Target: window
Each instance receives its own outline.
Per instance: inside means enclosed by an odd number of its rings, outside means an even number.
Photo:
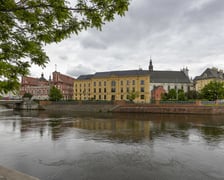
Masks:
[[[127,80],[127,85],[129,85],[129,80]]]
[[[106,100],[106,95],[104,95],[104,100]]]
[[[99,93],[101,93],[101,88],[99,88]]]
[[[101,100],[101,95],[99,95],[99,100]]]
[[[121,79],[120,84],[123,85],[123,81]]]
[[[106,88],[104,88],[104,93],[106,93]]]
[[[111,98],[111,100],[115,100],[115,95],[112,95]]]
[[[121,88],[121,93],[123,93],[123,88]]]
[[[101,82],[99,82],[99,86],[101,86]]]
[[[129,88],[125,89],[128,91],[126,92],[129,92]]]
[[[123,100],[123,95],[121,95],[121,100]]]
[[[116,81],[111,81],[111,86],[116,86]]]
[[[104,81],[104,86],[106,86],[106,81]]]
[[[96,93],[96,88],[94,88],[94,93]]]
[[[135,85],[135,80],[133,80],[132,83],[132,85]]]
[[[132,91],[133,92],[135,92],[135,88],[133,86]]]
[[[94,86],[96,86],[96,82],[94,82]]]
[[[143,85],[144,85],[144,80],[141,80],[140,84]]]
[[[144,95],[141,95],[140,98],[143,99],[144,99]]]
[[[141,87],[140,92],[144,92],[144,87]]]
[[[116,88],[111,88],[111,92],[116,92]]]

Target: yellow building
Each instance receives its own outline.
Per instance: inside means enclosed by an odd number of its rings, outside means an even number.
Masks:
[[[129,70],[127,71],[120,71],[100,72],[90,75],[82,75],[77,78],[74,83],[74,99],[77,100],[105,100],[109,101],[114,100],[128,100],[131,95],[136,95],[135,102],[150,102],[150,94],[149,90],[150,86],[150,82],[149,71],[139,70]]]
[[[199,92],[200,91],[204,88],[204,86],[208,84],[212,81],[224,82],[224,76],[223,71],[219,70],[216,68],[207,68],[201,75],[196,77],[194,80],[195,90]]]

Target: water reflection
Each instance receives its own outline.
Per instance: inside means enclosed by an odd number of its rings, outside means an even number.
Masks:
[[[11,127],[15,130],[17,126],[20,128],[21,135],[25,136],[27,132],[38,131],[41,137],[46,132],[51,134],[52,140],[56,140],[61,137],[64,136],[69,129],[73,128],[85,130],[101,140],[104,139],[115,140],[123,142],[125,141],[130,142],[138,142],[145,139],[152,140],[158,136],[164,136],[169,135],[173,137],[184,139],[189,139],[189,130],[194,129],[201,133],[203,138],[208,142],[216,142],[223,141],[224,133],[224,120],[222,116],[206,115],[207,116],[199,115],[174,115],[166,114],[168,115],[150,114],[120,114],[98,113],[94,114],[72,113],[68,114],[48,113],[44,111],[23,111],[14,113],[18,116],[13,122]]]
[[[222,179],[224,176],[224,121],[223,116],[184,115],[136,114],[84,113],[68,112],[24,111],[8,113],[4,112],[0,114],[0,137],[1,150],[0,163],[6,166],[14,168],[46,180],[55,179],[85,179],[151,179]]]

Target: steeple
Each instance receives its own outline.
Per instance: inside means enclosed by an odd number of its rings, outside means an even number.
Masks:
[[[149,71],[152,72],[153,70],[152,60],[150,56],[149,69]]]

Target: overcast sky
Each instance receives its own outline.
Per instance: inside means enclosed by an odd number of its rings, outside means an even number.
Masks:
[[[190,78],[201,74],[207,67],[216,67],[220,69],[224,69],[224,0],[132,0],[128,11],[124,17],[118,17],[112,22],[107,23],[103,26],[102,31],[91,29],[81,32],[78,36],[74,35],[58,44],[52,44],[46,47],[46,51],[50,59],[50,64],[49,62],[44,70],[34,65],[31,69],[31,75],[38,78],[42,71],[47,79],[55,69],[55,64],[57,64],[56,68],[59,72],[76,77],[82,74],[89,74],[101,71],[126,70],[137,69],[148,69],[149,60],[151,55],[155,70],[178,70],[188,66]]]

